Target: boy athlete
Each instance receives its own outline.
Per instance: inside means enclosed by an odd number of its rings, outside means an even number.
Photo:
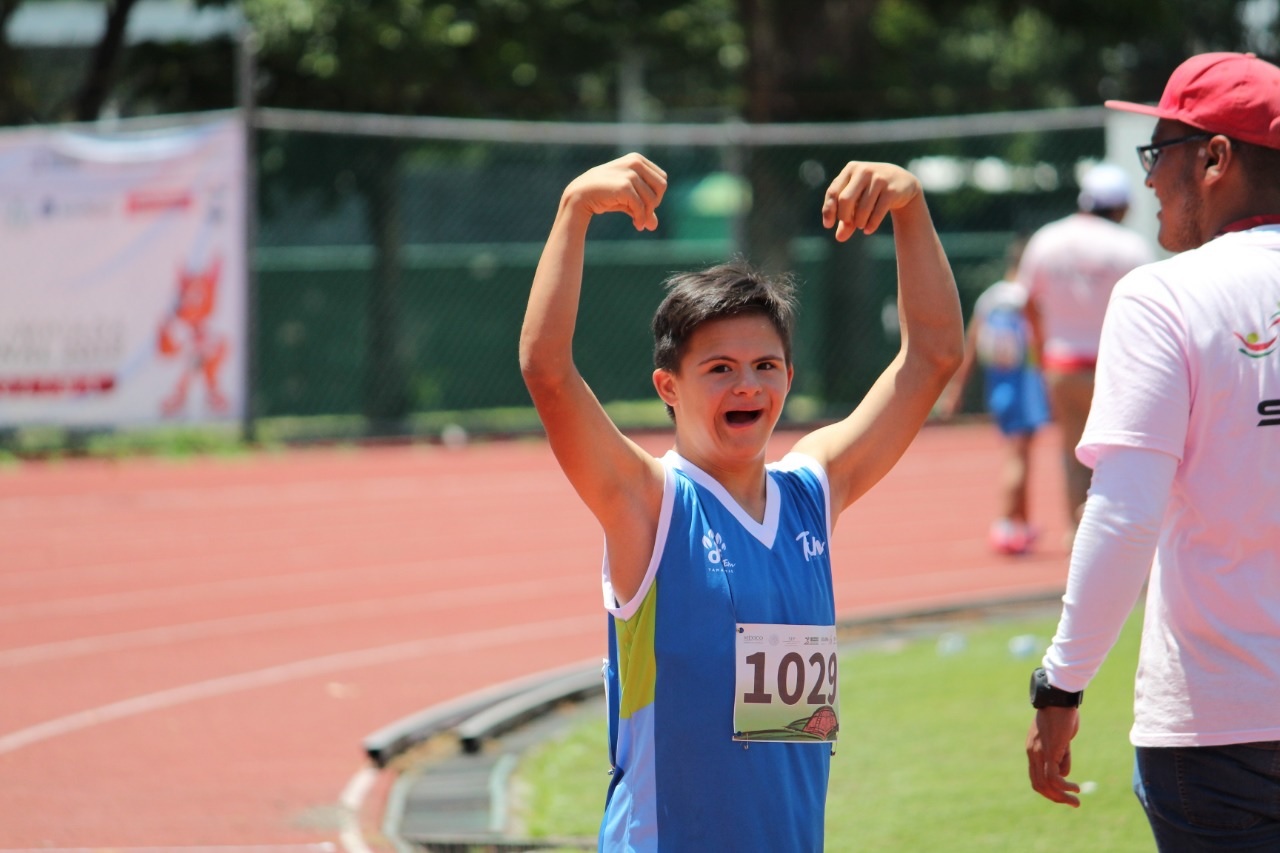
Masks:
[[[826,191],[821,217],[841,242],[892,217],[899,268],[900,351],[855,410],[847,418],[802,437],[780,463],[766,465],[765,452],[792,383],[790,286],[736,263],[675,277],[656,316],[654,386],[675,420],[674,449],[657,459],[617,430],[573,364],[572,349],[588,226],[592,216],[615,212],[629,216],[638,231],[654,230],[668,177],[642,155],[631,154],[588,170],[567,185],[534,278],[520,342],[521,369],[556,459],[605,532],[604,593],[610,620],[609,700],[612,777],[599,839],[602,851],[821,851],[830,747],[839,729],[834,614],[828,545],[836,516],[886,474],[911,442],[962,357],[963,329],[956,287],[916,177],[895,165],[853,162],[847,165]]]

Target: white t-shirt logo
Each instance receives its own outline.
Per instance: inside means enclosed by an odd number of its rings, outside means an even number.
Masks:
[[[1275,329],[1280,325],[1280,310],[1269,317],[1262,333],[1251,331],[1245,334],[1238,332],[1233,332],[1233,336],[1238,340],[1241,346],[1238,351],[1242,354],[1255,359],[1267,356],[1275,352],[1277,342],[1280,338]]]

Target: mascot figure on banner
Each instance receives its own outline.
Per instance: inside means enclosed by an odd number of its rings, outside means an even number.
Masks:
[[[161,402],[161,410],[165,417],[175,417],[185,409],[192,378],[204,382],[206,402],[210,411],[221,414],[229,410],[229,401],[219,388],[219,373],[226,359],[229,347],[226,336],[210,328],[214,312],[222,265],[221,258],[208,252],[209,235],[206,227],[188,261],[178,273],[178,292],[173,308],[162,321],[159,329],[158,350],[162,357],[180,359],[183,365],[173,392]],[[216,209],[211,212],[208,225],[219,218]]]

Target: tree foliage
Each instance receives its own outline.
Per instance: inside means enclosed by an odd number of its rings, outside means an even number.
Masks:
[[[891,118],[1099,104],[1105,98],[1155,99],[1172,68],[1188,55],[1205,50],[1254,50],[1265,54],[1273,42],[1274,20],[1251,31],[1242,23],[1247,10],[1261,8],[1251,0],[1071,0],[1027,4],[1018,0],[859,0],[795,4],[772,0],[740,0],[755,71],[749,78],[752,117],[761,120],[819,120]]]
[[[233,35],[210,43],[192,43],[179,39],[170,43],[146,42],[130,45],[126,35],[138,7],[137,0],[105,0],[96,7],[102,30],[93,44],[16,44],[10,39],[9,26],[20,12],[44,13],[51,22],[78,13],[78,8],[63,8],[54,0],[0,0],[0,125],[97,120],[108,107],[124,116],[227,108],[234,105]],[[236,0],[193,0],[196,7],[232,5]]]
[[[1274,4],[1253,0],[1052,0],[1031,4],[1017,0],[384,0],[242,0],[241,7],[261,38],[259,93],[263,104],[282,107],[401,114],[542,119],[713,119],[734,115],[757,121],[869,119],[1094,104],[1110,97],[1153,99],[1172,68],[1188,54],[1205,50],[1251,50],[1270,57],[1277,47]],[[48,64],[23,63],[23,52],[5,40],[5,25],[21,7],[41,0],[0,0],[0,90],[4,123],[93,117],[110,95],[124,114],[231,106],[234,89],[228,44],[124,45],[122,35],[136,0],[103,2],[103,37],[82,63],[81,80],[72,93],[49,104],[39,76],[51,74]],[[230,0],[198,0],[198,5],[222,5]]]
[[[246,0],[246,9],[261,38],[262,102],[268,105],[382,113],[518,118],[615,117],[618,86],[628,62],[641,61],[659,69],[679,62],[683,99],[715,103],[732,81],[720,49],[740,39],[728,2],[657,0],[618,3],[613,0],[476,0],[472,2],[432,3],[421,0]]]

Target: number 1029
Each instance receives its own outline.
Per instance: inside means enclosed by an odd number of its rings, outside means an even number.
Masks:
[[[743,694],[742,701],[749,704],[772,704],[775,694],[786,705],[796,705],[803,699],[809,705],[835,704],[837,687],[837,656],[834,651],[826,655],[816,651],[806,660],[799,652],[788,652],[781,657],[770,685],[768,657],[764,651],[745,656],[745,662],[753,668],[752,690]]]

